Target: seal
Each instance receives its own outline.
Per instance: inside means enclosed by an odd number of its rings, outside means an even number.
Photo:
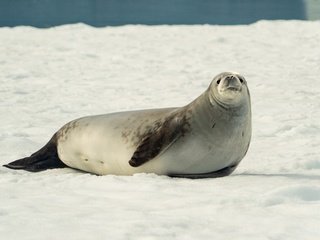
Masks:
[[[153,109],[113,113],[102,115],[84,117],[68,123],[55,133],[49,142],[41,149],[28,157],[14,161],[4,166],[13,169],[22,169],[35,172],[55,168],[69,167],[99,175],[113,174],[118,175],[132,175],[136,173],[154,173],[160,175],[166,175],[174,177],[196,178],[221,177],[231,174],[247,152],[251,137],[251,110],[250,95],[245,78],[238,73],[230,72],[224,72],[215,77],[206,91],[193,101],[185,106],[175,108]]]

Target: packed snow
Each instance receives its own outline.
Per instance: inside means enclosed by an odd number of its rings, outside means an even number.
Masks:
[[[130,26],[95,28],[80,24],[44,29],[37,29],[30,27],[0,28],[0,165],[31,154],[42,147],[61,126],[69,121],[82,116],[137,109],[183,106],[199,96],[208,86],[214,76],[221,72],[230,70],[239,72],[246,77],[251,92],[253,116],[253,135],[249,152],[232,175],[224,178],[195,180],[177,179],[151,174],[139,174],[132,176],[98,176],[66,168],[34,173],[10,170],[0,166],[0,238],[8,240],[15,239],[111,239],[115,240],[136,239],[196,239],[291,240],[295,239],[314,240],[320,239],[320,32],[320,22],[292,21],[261,21],[251,25],[235,26]]]

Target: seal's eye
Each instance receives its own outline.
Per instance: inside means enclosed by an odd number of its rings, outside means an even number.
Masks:
[[[243,83],[245,81],[241,78],[239,78],[240,82]]]
[[[221,80],[218,80],[217,83],[217,84],[221,84],[220,83]]]

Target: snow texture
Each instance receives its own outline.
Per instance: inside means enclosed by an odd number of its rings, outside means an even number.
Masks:
[[[30,27],[0,28],[0,165],[35,152],[46,143],[55,131],[67,122],[81,116],[136,109],[155,108],[185,105],[198,96],[206,89],[214,76],[223,71],[237,71],[245,76],[251,91],[253,115],[253,136],[249,152],[232,176],[217,179],[187,180],[149,174],[140,174],[132,176],[98,176],[69,169],[50,170],[38,173],[15,171],[0,167],[0,239],[17,239],[31,240],[49,239],[145,239],[198,239],[291,240],[295,239],[314,240],[320,239],[320,50],[320,22],[290,21],[261,21],[251,25],[230,26],[131,26],[95,28],[80,24],[44,29],[37,29]]]

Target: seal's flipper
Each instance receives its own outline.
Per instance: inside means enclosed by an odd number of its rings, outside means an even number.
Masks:
[[[160,154],[163,150],[167,148],[173,143],[187,131],[187,126],[190,126],[185,117],[175,116],[168,117],[164,122],[154,122],[154,128],[147,133],[138,146],[130,160],[129,163],[132,167],[138,167]]]
[[[67,166],[59,159],[57,152],[56,139],[54,135],[51,140],[42,148],[38,151],[34,153],[29,157],[23,158],[2,166],[12,169],[18,170],[20,169],[29,171],[34,172],[42,171],[47,169],[58,168],[62,168]]]

